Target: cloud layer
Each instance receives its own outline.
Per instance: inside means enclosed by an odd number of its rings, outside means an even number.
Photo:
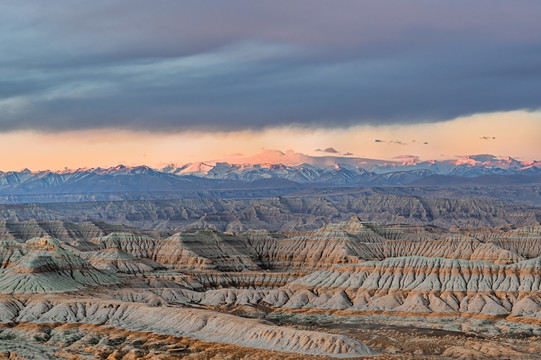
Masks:
[[[224,130],[257,129],[294,124],[303,126],[340,127],[362,124],[400,124],[438,121],[472,113],[541,108],[541,45],[540,2],[527,0],[507,1],[370,1],[342,0],[338,4],[322,0],[256,2],[233,0],[203,5],[201,1],[153,2],[140,0],[96,1],[75,4],[67,0],[51,2],[22,2],[9,0],[0,4],[0,131],[34,129],[47,131],[110,128],[138,130]]]
[[[321,157],[336,156],[336,153],[323,152],[327,147],[339,152],[340,156],[351,156],[389,160],[404,154],[412,154],[424,160],[457,158],[472,154],[493,154],[500,157],[509,156],[522,160],[540,160],[539,147],[539,135],[541,131],[541,112],[533,113],[516,111],[503,113],[481,114],[438,123],[422,124],[369,126],[365,125],[341,129],[277,127],[261,131],[216,132],[200,131],[172,132],[148,132],[104,129],[54,132],[21,131],[0,133],[0,153],[5,155],[0,163],[0,170],[19,170],[26,167],[35,170],[87,167],[108,167],[120,164],[162,167],[171,162],[184,163],[212,160],[221,160],[235,163],[243,162],[252,155],[269,149],[294,150],[298,152]],[[269,158],[257,156],[258,162],[276,162],[276,152],[267,152]],[[495,139],[488,141],[480,139],[487,134],[487,128]],[[401,141],[408,146],[400,145],[395,141]],[[511,118],[514,127],[508,126]],[[379,138],[383,142],[374,142]]]

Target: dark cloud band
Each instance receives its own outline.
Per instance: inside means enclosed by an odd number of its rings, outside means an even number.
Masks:
[[[541,108],[541,48],[538,42],[541,26],[535,15],[541,13],[541,4],[524,0],[519,3],[453,2],[414,1],[406,7],[402,1],[368,2],[346,1],[338,8],[319,0],[263,3],[233,0],[225,5],[217,3],[211,8],[195,1],[156,4],[144,1],[90,2],[75,6],[65,0],[43,5],[8,1],[0,6],[0,130],[23,129],[58,130],[113,127],[147,130],[197,129],[222,130],[255,129],[290,124],[331,127],[354,125],[429,122],[480,112]],[[482,19],[472,15],[478,11],[486,12]]]

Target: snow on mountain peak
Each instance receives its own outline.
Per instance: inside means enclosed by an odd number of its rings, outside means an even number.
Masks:
[[[393,158],[402,163],[400,164],[403,166],[407,166],[416,165],[420,160],[421,159],[417,156],[413,155],[400,155]]]
[[[147,166],[128,166],[122,164],[106,168],[80,168],[76,170],[64,169],[60,171],[41,171],[33,172],[27,169],[16,172],[0,172],[1,178],[7,183],[26,181],[31,178],[52,178],[60,176],[65,179],[92,174],[99,175],[125,176],[136,175],[163,176],[162,175],[183,177],[187,181],[186,176],[213,179],[229,180],[249,182],[264,179],[283,179],[300,183],[333,183],[342,181],[342,184],[352,183],[378,184],[378,181],[404,183],[432,174],[474,177],[493,174],[504,175],[514,174],[541,175],[541,161],[521,161],[508,156],[503,158],[488,154],[467,155],[457,159],[421,161],[416,155],[400,155],[391,160],[381,160],[364,158],[333,156],[312,156],[292,151],[266,150],[254,156],[242,157],[235,153],[231,161],[221,160],[188,163],[179,165],[171,163],[160,169],[154,169]]]
[[[469,157],[465,157],[458,159],[453,163],[458,166],[459,165],[475,166],[478,162],[476,160]]]

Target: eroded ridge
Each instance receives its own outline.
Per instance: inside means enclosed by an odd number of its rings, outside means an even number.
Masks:
[[[102,225],[103,231],[74,232],[60,240],[48,235],[26,239],[12,237],[0,241],[0,312],[0,321],[6,326],[18,328],[26,335],[31,324],[56,327],[61,324],[112,328],[134,334],[139,332],[241,348],[244,354],[291,354],[335,357],[396,356],[368,330],[361,334],[344,325],[326,328],[329,322],[356,321],[357,328],[369,327],[371,321],[384,321],[379,316],[390,316],[405,324],[417,324],[419,318],[431,316],[430,328],[449,328],[447,319],[478,319],[485,322],[469,328],[473,334],[495,332],[512,337],[517,328],[529,337],[541,335],[541,258],[537,244],[541,244],[541,226],[462,229],[447,230],[431,226],[381,225],[354,218],[346,222],[329,224],[317,230],[305,232],[273,232],[261,230],[237,234],[203,230],[186,233],[160,234]],[[449,342],[445,351],[451,358],[481,351],[452,348]],[[17,347],[12,339],[1,340],[0,347],[23,354],[29,349]],[[526,347],[515,352],[515,356],[533,356]],[[38,345],[58,347],[59,342],[48,340]],[[164,350],[164,356],[184,357]],[[486,339],[480,339],[480,349],[485,349]],[[127,355],[128,351],[121,347],[114,350]],[[96,352],[110,351],[89,346]]]

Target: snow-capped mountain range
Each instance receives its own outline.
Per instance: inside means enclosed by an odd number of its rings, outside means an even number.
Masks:
[[[121,165],[109,168],[82,168],[75,170],[49,171],[39,171],[33,172],[27,169],[20,171],[0,172],[0,193],[7,194],[42,193],[75,193],[129,191],[165,191],[206,189],[241,188],[245,186],[263,186],[270,187],[323,185],[328,186],[392,186],[401,185],[476,184],[481,185],[488,175],[493,183],[495,175],[502,184],[507,184],[513,176],[512,184],[538,183],[541,176],[541,161],[520,161],[510,157],[498,158],[492,155],[474,155],[452,160],[436,161],[421,161],[415,156],[404,156],[394,161],[389,161],[363,158],[326,156],[318,157],[291,152],[267,151],[257,156],[176,165],[172,164],[154,169],[147,166],[127,166]]]
[[[248,181],[271,178],[280,178],[302,183],[325,182],[331,178],[372,179],[386,180],[397,184],[425,177],[433,174],[466,177],[475,177],[485,175],[541,175],[541,161],[520,161],[510,157],[500,158],[488,154],[466,156],[458,159],[438,161],[437,160],[421,161],[416,156],[403,156],[394,161],[349,157],[341,157],[329,156],[317,157],[291,152],[266,151],[258,156],[220,161],[202,162],[178,165],[172,164],[163,167],[160,171],[178,175],[191,175],[203,178]],[[271,162],[257,162],[261,159],[271,160]]]

